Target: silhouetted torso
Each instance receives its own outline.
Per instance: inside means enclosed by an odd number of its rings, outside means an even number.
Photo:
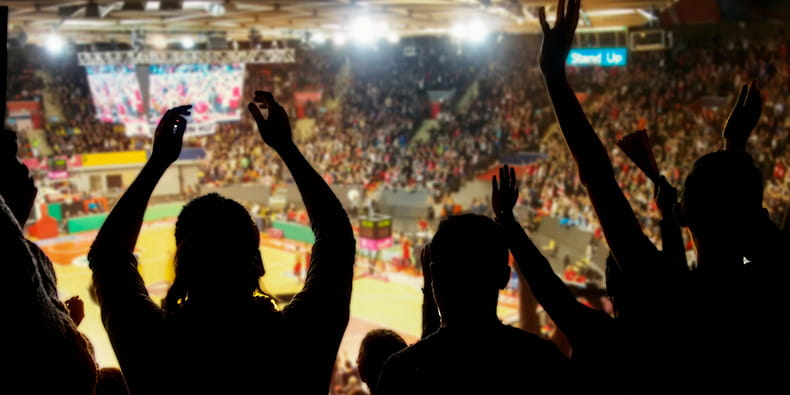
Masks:
[[[347,315],[330,313],[343,311],[344,296],[311,287],[312,281],[342,284],[345,280],[326,277],[346,275],[341,271],[318,269],[309,274],[304,290],[280,313],[267,298],[259,297],[238,305],[220,305],[192,310],[188,307],[176,314],[166,314],[148,297],[133,256],[122,257],[94,254],[91,260],[98,297],[101,302],[103,320],[132,394],[231,393],[254,391],[269,393],[326,393],[337,350],[348,319]],[[120,260],[128,263],[124,265],[125,276],[118,275]],[[111,271],[102,272],[103,263],[114,266]],[[217,262],[217,270],[221,270],[221,262]]]
[[[567,380],[574,376],[571,372],[569,362],[552,343],[516,328],[497,323],[485,327],[465,328],[442,328],[433,334],[391,357],[386,363],[377,388],[377,394],[458,394],[462,393],[493,394],[520,393],[567,393]]]
[[[59,301],[56,286],[56,279],[52,263],[36,244],[24,238],[20,229],[4,200],[0,197],[0,237],[2,248],[2,262],[6,282],[2,294],[5,301],[4,315],[9,320],[4,331],[6,339],[2,354],[5,362],[0,393],[61,393],[90,394],[96,377],[96,367],[86,341],[76,328],[63,303]]]

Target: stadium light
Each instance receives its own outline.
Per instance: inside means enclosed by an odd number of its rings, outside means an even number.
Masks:
[[[371,44],[373,43],[383,36],[382,32],[386,31],[386,24],[378,23],[374,23],[367,17],[359,17],[352,22],[349,29],[350,36],[359,44]]]
[[[637,9],[637,12],[645,18],[650,21],[656,20],[657,18],[656,16],[649,12],[642,9]]]
[[[480,19],[476,19],[469,23],[456,23],[450,30],[451,37],[458,41],[464,41],[476,44],[482,43],[490,33],[489,29]]]
[[[187,49],[193,49],[195,46],[195,40],[190,37],[185,37],[181,39],[181,42],[182,48]]]
[[[224,4],[220,3],[210,3],[207,7],[207,12],[213,17],[220,17],[224,15],[226,11]]]
[[[162,35],[157,35],[152,38],[152,45],[155,49],[159,50],[163,50],[167,48],[168,42],[168,40]]]
[[[58,54],[62,52],[65,46],[65,42],[61,36],[55,33],[52,33],[46,36],[45,45],[49,52],[54,54]]]
[[[400,41],[400,37],[398,33],[393,31],[392,31],[387,34],[387,39],[391,44],[395,44],[399,42]]]
[[[321,45],[325,43],[327,38],[326,37],[322,32],[318,31],[310,35],[309,41],[312,43],[316,44]]]
[[[618,16],[629,15],[635,13],[634,9],[624,9],[620,8],[618,9],[605,9],[586,11],[585,14],[591,17],[599,17]]]
[[[333,43],[337,46],[341,46],[345,45],[346,41],[346,36],[344,33],[340,32],[336,32],[333,36]]]
[[[467,40],[472,43],[477,44],[482,43],[486,39],[490,32],[487,26],[480,20],[476,19],[469,25],[468,30],[469,34]]]

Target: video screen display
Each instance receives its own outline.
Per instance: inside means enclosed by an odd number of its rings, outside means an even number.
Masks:
[[[567,59],[566,64],[573,66],[592,66],[615,67],[627,66],[627,48],[575,48],[570,51]]]
[[[244,71],[244,64],[185,64],[181,65],[150,65],[150,96],[149,119],[157,121],[168,108],[186,104],[193,104],[192,119],[195,123],[207,123],[231,121],[238,121],[241,116],[241,100]]]
[[[114,123],[125,123],[143,120],[145,116],[141,88],[135,72],[135,67],[131,65],[105,65],[103,66],[87,66],[86,70],[92,98],[96,113],[96,117],[103,122]]]

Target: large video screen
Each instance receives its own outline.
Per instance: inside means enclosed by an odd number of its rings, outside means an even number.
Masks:
[[[105,65],[103,66],[87,66],[86,70],[92,98],[96,112],[96,117],[103,122],[118,123],[124,123],[144,120],[144,109],[142,92],[135,71],[135,67],[131,65]]]
[[[244,64],[186,64],[182,65],[150,65],[150,101],[149,114],[151,120],[158,120],[168,108],[186,104],[193,104],[192,119],[194,123],[208,123],[230,121],[238,121],[241,116],[241,100],[244,71]]]

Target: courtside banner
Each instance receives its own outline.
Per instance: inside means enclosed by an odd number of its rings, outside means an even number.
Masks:
[[[145,163],[147,159],[147,153],[143,150],[138,151],[129,151],[104,153],[82,154],[82,167],[91,167],[113,165],[134,164]]]

